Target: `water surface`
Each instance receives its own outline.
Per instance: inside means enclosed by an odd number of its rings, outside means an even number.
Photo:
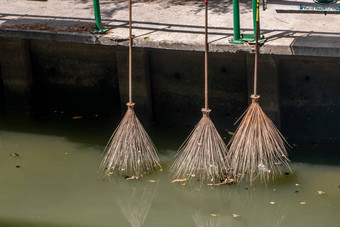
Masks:
[[[109,181],[104,181],[98,178],[97,172],[101,159],[102,150],[119,120],[93,118],[72,120],[71,118],[34,120],[20,116],[1,118],[0,135],[0,226],[107,226],[118,227],[139,226],[154,227],[193,226],[309,226],[337,226],[340,221],[340,168],[339,161],[340,147],[338,142],[330,141],[290,141],[294,148],[290,152],[294,174],[289,174],[265,187],[262,183],[251,188],[246,185],[237,186],[201,187],[194,185],[171,184],[168,171],[177,149],[191,130],[191,128],[164,128],[154,127],[148,130],[159,150],[164,171],[153,175],[149,175],[138,181],[126,181],[122,179]],[[20,157],[11,157],[10,153],[18,153]],[[319,195],[316,191],[325,191],[325,195]],[[227,132],[221,132],[223,137],[228,138]]]

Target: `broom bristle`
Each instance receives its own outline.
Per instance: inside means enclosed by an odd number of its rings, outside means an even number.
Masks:
[[[135,114],[133,107],[134,107],[134,103],[127,103],[128,109],[124,117],[115,131],[112,135],[104,151],[105,155],[100,166],[103,176],[114,174],[131,174],[139,177],[143,172],[146,172],[158,167],[161,168],[161,167],[157,151],[151,139],[146,132]]]
[[[218,133],[209,116],[210,109],[202,109],[203,115],[202,119],[199,122],[186,140],[179,149],[177,156],[177,158],[171,168],[171,171],[174,178],[186,178],[190,179],[195,178],[201,181],[210,181],[208,182],[219,180],[223,177],[223,173],[226,169],[226,160],[227,148],[224,142]]]
[[[282,175],[281,165],[284,165],[290,169],[288,164],[289,160],[286,148],[288,144],[286,140],[273,123],[266,115],[261,108],[258,102],[259,96],[251,95],[252,103],[243,115],[243,118],[233,137],[231,139],[228,144],[229,148],[228,160],[230,161],[232,171],[233,171],[235,179],[239,182],[245,178],[250,181],[250,185],[257,179],[259,178],[266,183],[270,179],[270,175],[273,178],[278,175]]]

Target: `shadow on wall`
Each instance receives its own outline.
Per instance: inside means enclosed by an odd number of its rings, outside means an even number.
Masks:
[[[340,127],[340,92],[339,88],[340,84],[340,78],[338,72],[340,62],[340,58],[320,57],[288,56],[283,56],[278,58],[280,86],[282,131],[284,135],[294,138],[307,138],[330,139],[340,139],[339,133]]]

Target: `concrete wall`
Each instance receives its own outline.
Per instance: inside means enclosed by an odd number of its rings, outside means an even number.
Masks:
[[[7,114],[18,113],[28,113],[36,117],[42,117],[54,114],[100,116],[116,116],[125,113],[125,104],[128,100],[128,51],[127,47],[97,45],[11,38],[0,38],[0,111]],[[282,131],[285,136],[300,138],[340,139],[339,131],[340,127],[340,100],[339,58],[266,55],[261,55],[259,61],[259,81],[258,92],[261,96],[260,102],[263,109]],[[203,52],[177,51],[156,49],[136,48],[133,53],[133,93],[137,114],[143,124],[156,124],[170,127],[174,125],[195,125],[201,117],[200,109],[204,106],[204,57]],[[240,52],[238,53],[210,53],[209,58],[209,105],[212,110],[211,116],[218,129],[236,129],[233,124],[249,105],[249,96],[253,90],[254,54]]]

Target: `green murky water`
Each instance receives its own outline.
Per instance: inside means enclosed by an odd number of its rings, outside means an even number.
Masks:
[[[77,120],[59,119],[34,121],[27,118],[12,117],[1,119],[0,134],[0,226],[106,226],[119,227],[138,226],[153,227],[234,226],[339,226],[340,218],[340,143],[314,141],[294,142],[294,148],[291,152],[293,174],[288,175],[266,187],[259,185],[253,188],[228,186],[198,188],[197,185],[185,186],[171,183],[167,172],[177,148],[188,134],[191,128],[151,129],[150,134],[160,151],[160,156],[165,172],[148,176],[138,181],[103,181],[97,178],[97,171],[101,158],[101,153],[116,124],[107,119],[81,119]],[[20,157],[11,157],[10,153],[18,153]],[[316,191],[325,191],[325,195],[319,195]],[[236,219],[233,215],[241,215]]]

